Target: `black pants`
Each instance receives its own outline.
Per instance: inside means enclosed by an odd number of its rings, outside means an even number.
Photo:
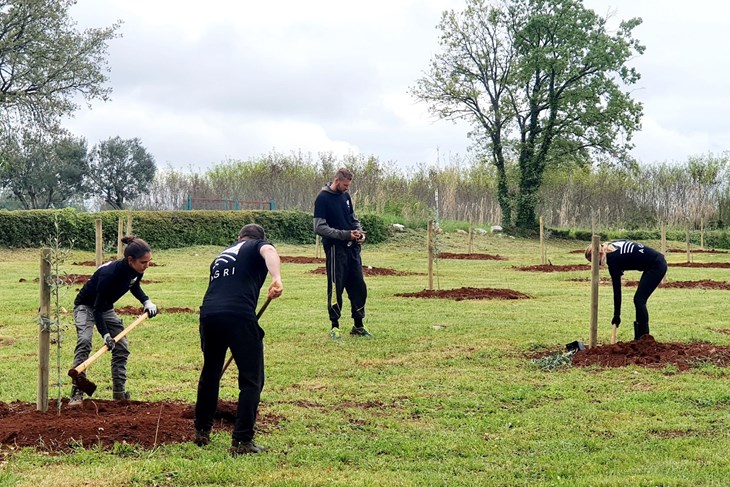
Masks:
[[[195,413],[195,428],[199,430],[211,430],[218,402],[221,375],[225,360],[226,352],[230,348],[238,369],[238,380],[239,392],[237,413],[234,429],[232,434],[233,440],[248,441],[253,439],[254,429],[260,397],[264,384],[264,366],[263,343],[264,332],[256,322],[229,315],[201,318],[200,324],[201,347],[203,352],[204,362],[198,385]]]
[[[656,261],[655,265],[643,272],[633,299],[636,311],[636,320],[634,324],[635,338],[638,340],[641,336],[649,334],[649,316],[647,306],[648,299],[661,282],[667,271],[667,264],[664,257],[660,256]]]
[[[325,247],[327,276],[328,280],[327,292],[328,302],[328,310],[330,321],[337,322],[341,316],[343,301],[343,290],[347,291],[351,306],[351,315],[353,319],[361,321],[365,316],[365,305],[367,297],[367,289],[364,279],[360,254],[361,246],[353,242],[350,246],[334,244],[329,247]],[[333,289],[335,293],[336,302],[333,304]]]

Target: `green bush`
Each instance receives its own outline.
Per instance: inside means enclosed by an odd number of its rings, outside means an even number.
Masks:
[[[126,218],[131,215],[133,233],[143,238],[155,249],[180,248],[195,245],[226,245],[234,241],[241,227],[249,223],[257,223],[263,226],[271,242],[304,243],[315,243],[312,215],[301,211],[212,211],[208,210],[178,211],[107,211],[96,213],[79,212],[73,209],[56,210],[0,210],[0,232],[4,237],[2,246],[14,248],[31,248],[47,245],[55,234],[57,225],[63,245],[83,250],[95,250],[96,241],[95,220],[101,218],[104,251],[115,251],[117,246],[118,224],[120,217],[124,219],[126,230]],[[361,219],[368,236],[368,243],[380,243],[388,237],[388,228],[383,219],[375,215],[366,215]]]

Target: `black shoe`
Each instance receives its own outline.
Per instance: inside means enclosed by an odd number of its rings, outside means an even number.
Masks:
[[[236,456],[246,454],[250,454],[261,453],[267,450],[262,447],[255,444],[253,440],[245,441],[241,441],[233,440],[232,446],[229,450],[229,452],[232,456]]]
[[[68,403],[68,407],[77,407],[82,405],[83,401],[83,392],[73,385],[72,389],[71,398]]]
[[[113,391],[113,400],[130,400],[131,396],[129,392],[125,391]]]
[[[210,438],[211,430],[196,430],[195,440],[193,441],[196,445],[201,447],[210,444]]]
[[[369,333],[365,328],[361,326],[362,327],[353,326],[350,332],[350,336],[365,337],[372,338],[372,334]]]

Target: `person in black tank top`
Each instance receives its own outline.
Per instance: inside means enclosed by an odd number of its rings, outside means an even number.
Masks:
[[[265,450],[253,442],[255,421],[264,381],[263,329],[259,325],[256,316],[256,308],[260,291],[266,279],[267,272],[271,274],[271,283],[268,289],[268,298],[277,299],[283,292],[279,256],[272,244],[265,239],[264,229],[255,223],[242,227],[236,244],[224,250],[211,264],[208,285],[200,310],[200,327],[201,347],[204,361],[198,384],[195,412],[196,445],[203,446],[208,444],[218,401],[220,382],[226,354],[229,347],[238,369],[238,380],[239,392],[237,412],[232,438],[231,454],[258,453]]]
[[[633,299],[636,311],[636,319],[634,323],[635,340],[649,334],[649,316],[647,306],[648,299],[661,282],[667,271],[667,263],[665,257],[659,252],[643,244],[627,240],[618,240],[608,243],[602,244],[599,251],[599,265],[607,265],[612,282],[614,302],[614,309],[612,324],[618,327],[621,322],[621,277],[626,270],[637,270],[642,272],[636,292]],[[590,263],[592,255],[592,245],[585,250],[585,256]]]

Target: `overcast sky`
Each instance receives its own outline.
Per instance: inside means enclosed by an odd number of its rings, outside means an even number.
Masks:
[[[140,138],[161,168],[201,171],[227,159],[250,159],[273,151],[372,155],[405,169],[420,164],[435,165],[468,155],[467,126],[434,119],[408,93],[438,50],[438,23],[443,10],[462,10],[465,0],[369,0],[365,3],[346,0],[210,0],[206,2],[171,0],[80,0],[70,11],[80,28],[107,26],[122,19],[121,36],[109,43],[111,101],[84,107],[65,125],[92,145],[110,137]],[[643,130],[634,136],[634,156],[642,162],[683,160],[688,156],[730,150],[730,91],[727,87],[730,67],[726,37],[730,3],[717,0],[585,0],[585,5],[603,15],[613,12],[615,21],[641,16],[644,23],[633,32],[647,48],[645,54],[631,63],[643,74],[633,96],[644,103]]]

